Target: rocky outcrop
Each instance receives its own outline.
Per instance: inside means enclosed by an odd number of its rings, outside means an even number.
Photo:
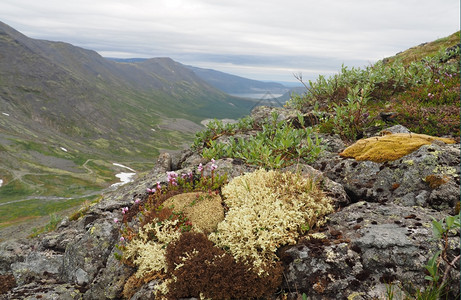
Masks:
[[[403,295],[403,290],[427,286],[423,267],[440,246],[432,237],[432,218],[439,220],[450,214],[456,213],[456,206],[459,202],[459,177],[460,153],[459,144],[451,145],[439,142],[426,145],[397,160],[380,163],[344,158],[337,155],[346,147],[338,137],[324,136],[323,141],[327,151],[312,165],[299,164],[288,167],[282,171],[294,171],[313,178],[333,201],[335,212],[328,216],[328,222],[320,229],[316,238],[302,239],[295,246],[283,246],[277,253],[284,269],[284,279],[279,293],[271,298],[284,296],[295,299],[304,292],[310,299],[384,299],[392,286],[395,295]],[[177,155],[162,154],[154,169],[144,177],[103,196],[101,201],[88,209],[84,216],[76,220],[64,220],[54,232],[46,233],[35,239],[13,240],[0,243],[0,278],[14,278],[15,287],[7,286],[0,295],[0,299],[123,299],[124,284],[132,279],[135,269],[116,260],[117,247],[120,237],[118,220],[122,219],[122,208],[131,206],[137,198],[143,199],[147,197],[146,189],[166,180],[166,171],[175,170],[180,174],[191,172],[200,162],[205,166],[204,172],[209,175],[208,161],[189,149]],[[225,158],[216,160],[216,172],[231,179],[258,168],[244,164],[240,159]],[[129,299],[153,299],[152,292],[158,280],[137,283],[137,290]],[[449,282],[453,295],[459,292],[459,269],[451,269]],[[449,238],[451,256],[459,252],[459,232],[452,232]],[[260,109],[254,111],[258,118],[270,117],[273,109]],[[286,111],[280,118],[293,121],[299,114],[295,111]]]
[[[382,203],[391,202],[404,206],[422,206],[447,211],[454,214],[456,205],[459,201],[460,171],[460,151],[459,144],[447,144],[435,142],[429,145],[423,145],[417,150],[397,160],[383,163],[377,163],[370,161],[358,161],[348,158],[342,158],[336,155],[329,155],[317,161],[314,166],[331,179],[343,185],[353,201],[366,201]]]
[[[329,216],[330,220],[324,232],[326,238],[318,240],[301,241],[298,245],[286,248],[282,251],[281,258],[285,265],[285,290],[296,290],[307,294],[312,299],[339,299],[338,294],[345,297],[356,295],[353,299],[386,299],[387,288],[392,283],[396,293],[402,294],[401,287],[411,285],[416,286],[425,286],[426,282],[423,270],[429,256],[438,250],[438,244],[429,238],[432,234],[431,223],[433,218],[440,219],[444,217],[444,213],[420,207],[404,207],[391,203],[386,204],[374,203],[362,201],[351,205],[336,213]],[[456,290],[459,282],[459,270],[452,270],[452,289]],[[459,242],[458,238],[454,233],[451,238],[453,243]],[[452,249],[453,253],[459,253],[459,245]]]

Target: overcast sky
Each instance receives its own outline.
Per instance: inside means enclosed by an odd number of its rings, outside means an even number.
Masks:
[[[364,66],[413,46],[447,36],[459,30],[460,24],[460,0],[454,0],[279,0],[78,0],[73,1],[53,0],[0,0],[0,20],[32,38],[66,42],[85,48],[95,50],[103,56],[124,58],[141,57],[145,58],[168,56],[184,64],[214,69],[258,80],[296,81],[292,74],[302,72],[304,79],[314,79],[320,74],[330,74],[338,71],[343,63],[349,66]]]

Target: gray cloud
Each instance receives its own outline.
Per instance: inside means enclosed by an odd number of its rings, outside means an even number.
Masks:
[[[302,0],[286,0],[282,1],[252,0],[215,1],[211,0],[94,0],[67,1],[51,0],[3,0],[0,4],[0,17],[2,21],[31,37],[68,42],[86,48],[96,50],[104,56],[119,57],[145,57],[168,56],[183,63],[220,70],[261,80],[293,80],[292,72],[301,72],[312,79],[318,74],[330,74],[338,70],[342,63],[352,66],[362,66],[420,43],[440,38],[459,30],[459,0],[432,1],[426,0],[328,0],[324,1]]]

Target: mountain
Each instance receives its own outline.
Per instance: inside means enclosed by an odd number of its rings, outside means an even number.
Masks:
[[[247,114],[254,103],[230,96],[209,85],[188,68],[169,58],[157,58],[134,62],[115,62],[101,57],[98,53],[65,43],[31,39],[0,21],[0,181],[0,226],[9,220],[30,214],[46,214],[58,207],[62,208],[83,200],[77,198],[98,191],[116,181],[114,173],[124,169],[113,165],[114,161],[139,171],[148,170],[161,149],[178,149],[191,142],[196,130],[200,129],[200,121],[207,118],[236,118]]]
[[[205,69],[192,66],[186,66],[189,68],[198,76],[212,86],[220,90],[230,94],[241,94],[262,93],[269,92],[275,94],[283,94],[287,92],[288,88],[280,83],[259,81],[246,78],[210,69]]]

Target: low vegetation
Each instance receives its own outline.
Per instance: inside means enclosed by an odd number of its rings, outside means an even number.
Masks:
[[[197,134],[194,144],[195,149],[201,151],[204,158],[222,158],[226,157],[242,159],[245,163],[271,169],[276,169],[288,166],[301,161],[309,163],[314,161],[320,154],[324,148],[321,144],[320,140],[311,127],[305,127],[301,114],[298,121],[302,125],[298,127],[284,121],[277,121],[278,116],[275,112],[270,120],[266,120],[260,124],[255,123],[251,117],[240,119],[237,123],[224,125],[221,121],[217,120],[209,123],[206,130]],[[242,137],[241,134],[250,134],[252,138]],[[225,140],[218,139],[223,135],[227,135]]]
[[[215,174],[216,166],[213,161],[208,166],[211,171],[211,177],[203,176],[203,166],[199,166],[195,175],[192,173],[180,175],[173,172],[168,173],[168,186],[163,186],[159,183],[148,189],[149,196],[144,199],[137,199],[130,208],[123,208],[124,218],[120,220],[122,236],[118,248],[122,251],[115,256],[126,264],[135,266],[137,271],[125,286],[123,295],[129,299],[138,286],[148,278],[162,278],[164,282],[156,287],[158,295],[173,299],[190,296],[210,298],[240,298],[269,296],[280,286],[282,277],[282,267],[275,253],[281,246],[296,243],[299,238],[325,222],[324,216],[333,210],[330,199],[326,197],[312,179],[288,172],[266,171],[264,169],[234,178],[231,182],[227,183],[226,178]],[[191,213],[191,209],[201,210],[200,205],[205,210],[199,214]],[[140,215],[140,219],[133,218]]]
[[[399,123],[413,132],[412,136],[431,140],[437,137],[448,143],[459,142],[460,130],[460,63],[459,32],[449,37],[405,51],[395,57],[383,60],[364,68],[350,68],[343,66],[338,74],[328,77],[320,76],[317,80],[304,83],[301,74],[297,78],[306,85],[306,94],[293,96],[286,106],[300,110],[297,122],[300,126],[295,126],[289,122],[277,122],[277,115],[258,124],[250,117],[243,118],[234,124],[224,124],[217,120],[208,124],[207,129],[197,134],[193,146],[206,159],[228,157],[242,160],[246,163],[269,169],[277,169],[303,161],[309,163],[321,154],[323,149],[317,134],[335,134],[340,136],[346,144],[351,144],[371,133],[376,133],[385,128]],[[267,214],[273,222],[283,222],[287,219],[276,215],[277,208],[265,206],[265,199],[271,199],[271,203],[276,202],[277,193],[266,186],[267,195],[258,194],[260,182],[268,182],[278,186],[275,180],[265,178],[260,171],[236,179],[221,189],[227,209],[225,221],[218,224],[218,230],[208,237],[216,245],[226,250],[225,255],[232,254],[238,263],[244,262],[259,275],[270,274],[277,279],[277,265],[273,259],[274,250],[282,244],[292,242],[283,238],[296,238],[297,231],[276,233],[278,229],[292,227],[279,224],[269,226],[259,223]],[[448,294],[446,286],[450,271],[455,268],[460,256],[452,253],[447,237],[459,228],[459,215],[433,222],[434,234],[440,244],[440,251],[432,254],[425,267],[427,274],[428,286],[404,295],[404,299],[438,299]],[[305,115],[314,115],[319,121],[311,127],[304,126]],[[393,286],[389,284],[388,299],[394,299]],[[395,159],[386,157],[375,160],[381,162]],[[246,205],[257,207],[249,211],[245,210]],[[315,210],[328,213],[327,207]],[[304,228],[302,224],[295,224],[296,229]],[[385,135],[374,140],[386,140]],[[195,253],[187,253],[187,257],[193,257]],[[241,235],[234,240],[236,231]],[[258,180],[249,180],[252,175]],[[307,230],[313,224],[306,224]],[[299,216],[298,220],[308,219]],[[257,218],[251,212],[257,212]],[[290,213],[284,213],[288,219]],[[278,239],[272,239],[278,233]],[[239,195],[234,200],[233,195]]]
[[[321,76],[316,80],[305,84],[308,92],[301,96],[294,96],[287,105],[305,112],[313,112],[322,117],[322,121],[317,127],[320,132],[337,134],[351,142],[363,137],[365,130],[371,127],[381,128],[390,124],[400,124],[409,128],[412,132],[431,135],[460,137],[459,109],[460,89],[459,64],[460,48],[456,46],[448,49],[443,49],[432,55],[420,60],[403,62],[398,57],[391,60],[384,60],[364,68],[348,68],[343,66],[339,73],[328,78]],[[391,113],[388,119],[380,117],[380,113]],[[302,82],[302,75],[298,77]]]

